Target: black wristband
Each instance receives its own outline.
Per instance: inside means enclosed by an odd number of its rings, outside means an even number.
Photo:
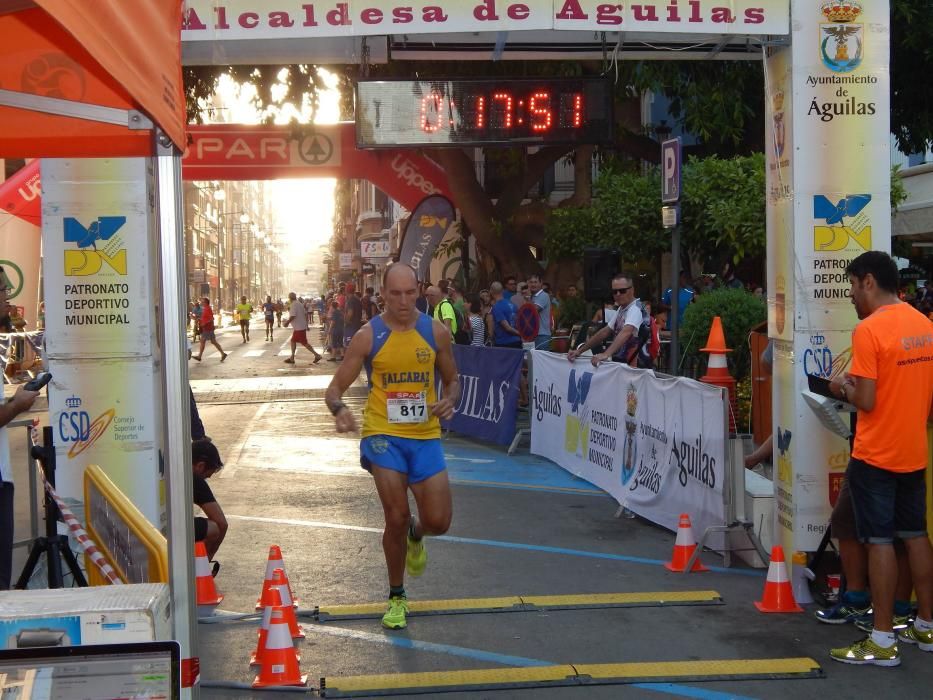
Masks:
[[[336,417],[340,411],[346,407],[345,403],[339,401],[328,407],[330,411],[331,411],[332,415]]]

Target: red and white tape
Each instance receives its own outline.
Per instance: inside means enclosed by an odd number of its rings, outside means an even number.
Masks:
[[[123,584],[116,572],[107,561],[94,542],[88,535],[81,523],[55,491],[51,484],[47,481],[43,470],[38,468],[45,489],[55,501],[67,526],[91,561],[95,564],[105,578],[112,584]]]

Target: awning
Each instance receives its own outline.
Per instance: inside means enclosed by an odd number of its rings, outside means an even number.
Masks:
[[[152,154],[151,130],[153,123],[161,128],[182,151],[185,145],[185,109],[180,60],[181,0],[9,0],[0,5],[0,105],[0,157],[98,157],[143,156]]]

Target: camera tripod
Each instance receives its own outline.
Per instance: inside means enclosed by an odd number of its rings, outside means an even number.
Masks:
[[[64,588],[64,583],[62,562],[66,565],[78,586],[87,587],[88,583],[69,545],[68,537],[57,533],[57,524],[62,518],[58,505],[46,490],[43,500],[45,516],[45,536],[38,537],[32,543],[27,560],[15,585],[15,589],[25,589],[37,566],[41,556],[45,553],[47,560],[48,588]],[[39,462],[49,484],[54,488],[55,480],[56,458],[53,443],[53,432],[51,427],[45,426],[43,430],[43,446],[36,445],[31,448],[31,457]]]

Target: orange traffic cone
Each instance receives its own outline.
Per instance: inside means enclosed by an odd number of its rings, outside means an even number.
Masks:
[[[731,349],[727,348],[721,318],[716,315],[712,321],[711,327],[706,346],[700,351],[709,353],[708,365],[706,374],[699,379],[702,382],[727,389],[731,409],[729,413],[729,426],[732,433],[736,433],[735,417],[737,413],[736,390],[736,380],[729,374],[726,355]]]
[[[271,545],[269,552],[263,586],[261,593],[256,603],[255,609],[260,610],[267,606],[263,602],[264,598],[269,587],[273,585],[273,573],[277,568],[283,571],[285,585],[289,586],[289,594],[292,600],[293,606],[297,608],[297,604],[298,600],[292,590],[287,576],[285,573],[285,567],[280,548],[278,545]]]
[[[203,542],[195,542],[196,603],[199,607],[199,614],[212,614],[215,607],[223,600],[224,596],[217,592],[211,571],[205,546]]]
[[[272,607],[265,643],[259,654],[259,672],[252,684],[252,688],[287,685],[292,686],[304,686],[307,682],[307,675],[301,675],[296,651],[289,633],[283,606]]]
[[[706,346],[700,351],[718,354],[724,354],[732,350],[727,348],[722,324],[721,317],[715,316],[712,321],[711,327]]]
[[[289,631],[293,639],[301,639],[305,638],[305,634],[297,621],[295,613],[295,609],[292,604],[288,587],[285,581],[284,570],[277,568],[274,572],[273,576],[275,583],[270,589],[270,591],[279,592],[281,601],[279,604],[285,609],[285,618],[289,627]]]
[[[685,572],[687,564],[697,547],[692,530],[689,514],[681,514],[671,561],[664,564],[666,568],[674,572]],[[690,572],[704,572],[709,570],[697,558]]]
[[[274,604],[266,607],[263,611],[262,619],[258,635],[257,648],[251,653],[250,660],[250,666],[258,666],[261,662],[261,658],[265,648],[272,612],[275,607],[283,607],[281,604],[280,588],[274,588],[270,597]],[[296,652],[296,658],[300,661],[301,657],[300,652]]]
[[[765,613],[799,613],[804,611],[795,601],[791,584],[788,575],[782,546],[776,545],[772,549],[768,573],[762,600],[754,603],[759,611]]]

